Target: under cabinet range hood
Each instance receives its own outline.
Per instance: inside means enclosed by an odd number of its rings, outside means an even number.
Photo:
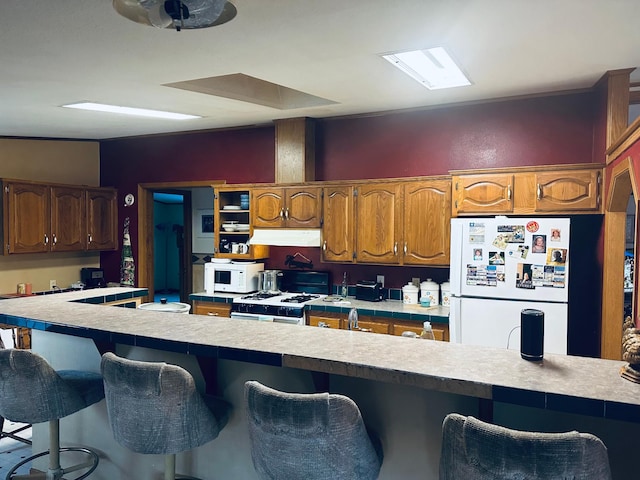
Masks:
[[[249,243],[255,245],[284,246],[313,247],[321,247],[321,233],[320,229],[253,229],[253,235],[250,239]]]

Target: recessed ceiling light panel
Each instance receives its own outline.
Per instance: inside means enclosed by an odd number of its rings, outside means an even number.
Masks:
[[[200,116],[161,111],[112,105],[87,102],[78,103],[63,105],[64,108],[71,108],[85,110],[97,111],[120,114],[139,116],[177,120],[185,120],[203,118]]]
[[[381,55],[382,57],[427,88],[431,90],[458,87],[471,85],[470,81],[456,64],[443,47],[435,47],[428,49],[393,53]]]

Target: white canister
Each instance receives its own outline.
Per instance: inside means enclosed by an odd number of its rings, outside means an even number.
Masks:
[[[402,287],[403,297],[403,304],[418,304],[418,294],[419,290],[416,286],[411,283],[409,283]]]
[[[428,278],[427,280],[422,282],[420,285],[421,298],[429,298],[431,306],[437,306],[439,303],[439,285],[435,282]]]
[[[442,305],[443,306],[450,306],[450,284],[448,280],[447,282],[443,282],[440,286]]]

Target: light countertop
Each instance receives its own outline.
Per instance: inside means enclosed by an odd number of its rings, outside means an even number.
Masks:
[[[542,408],[640,422],[640,386],[623,379],[618,374],[624,362],[571,356],[547,354],[542,362],[529,362],[521,359],[518,351],[412,339],[403,337],[333,329],[322,329],[274,323],[248,321],[97,306],[85,302],[95,296],[94,290],[0,301],[0,322],[9,324],[108,341],[219,358],[226,358],[362,378]],[[142,295],[145,289],[100,289],[99,293],[106,299],[121,295]]]
[[[387,300],[376,302],[357,300],[353,297],[349,297],[344,301],[327,301],[323,299],[310,302],[305,305],[306,310],[316,312],[323,311],[341,313],[348,313],[351,308],[355,307],[361,315],[388,317],[400,320],[414,321],[418,322],[431,321],[435,323],[448,323],[449,313],[449,307],[440,306],[424,307],[412,304],[406,304],[398,300]],[[208,294],[204,292],[190,294],[190,300],[227,303],[231,303],[233,299],[248,294],[220,293]],[[334,295],[326,298],[336,298]]]

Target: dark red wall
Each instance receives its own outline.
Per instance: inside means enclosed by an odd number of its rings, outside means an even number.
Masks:
[[[595,93],[579,93],[509,101],[353,117],[322,119],[317,121],[316,155],[316,180],[322,181],[448,174],[448,170],[459,169],[581,163],[593,162],[594,134],[598,105]],[[101,184],[118,188],[121,200],[126,193],[136,193],[138,183],[202,180],[225,180],[229,183],[273,182],[275,178],[275,130],[272,126],[242,129],[101,141]],[[448,269],[383,267],[319,264],[320,249],[273,248],[267,268],[283,268],[285,255],[301,250],[314,261],[314,268],[331,271],[337,284],[346,270],[351,283],[384,274],[387,286],[398,288],[415,276],[424,280],[428,276],[439,282],[447,280]],[[120,252],[102,254],[101,262],[110,281],[119,279]],[[137,219],[135,209],[123,207],[120,200],[119,221],[122,226],[125,216],[130,216],[133,248],[137,257]]]
[[[339,180],[447,174],[451,170],[592,162],[593,136],[595,117],[594,93],[577,94],[436,109],[358,118],[333,119],[320,122],[316,174],[317,180]]]

